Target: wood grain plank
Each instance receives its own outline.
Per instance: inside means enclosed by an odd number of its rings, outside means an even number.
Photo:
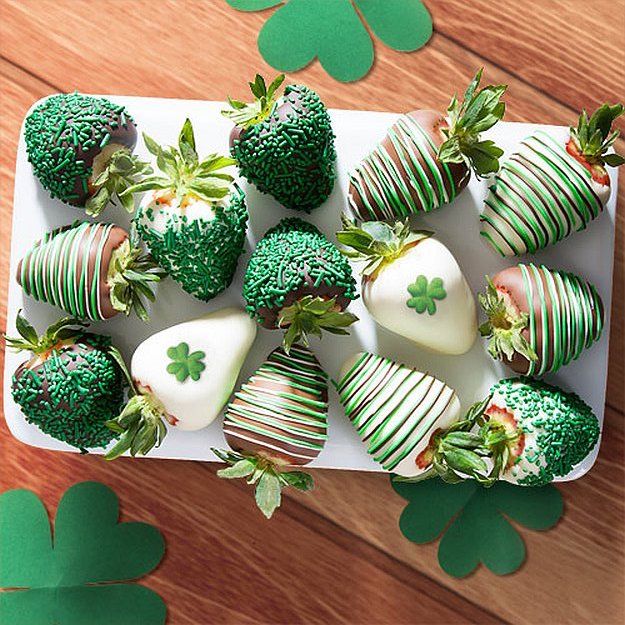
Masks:
[[[317,470],[314,474],[317,489],[310,495],[295,493],[289,495],[316,512],[416,568],[493,611],[510,622],[529,624],[543,623],[574,624],[595,622],[610,624],[622,623],[625,618],[625,598],[621,591],[625,583],[625,540],[623,534],[625,472],[623,462],[625,450],[625,429],[622,414],[607,410],[601,451],[597,462],[589,474],[580,480],[558,486],[565,497],[566,513],[556,529],[548,532],[522,532],[530,556],[519,573],[496,579],[483,567],[470,577],[457,581],[449,578],[439,569],[436,557],[438,542],[417,547],[408,541],[398,532],[397,523],[406,502],[390,488],[388,476],[370,473],[352,473],[338,481],[331,471]]]
[[[585,107],[591,111],[606,101],[612,102],[625,100],[625,0],[551,0],[546,2],[542,0],[500,0],[494,5],[491,0],[437,0],[427,4],[433,15],[436,31],[470,49],[489,61],[500,66],[548,95],[578,111]],[[617,124],[620,129],[625,130],[625,119],[621,118]]]
[[[120,495],[124,519],[142,520],[160,527],[169,546],[162,565],[145,582],[162,595],[169,607],[171,624],[230,623],[407,623],[427,620],[432,623],[490,623],[501,622],[486,609],[481,608],[359,538],[296,502],[286,502],[286,512],[268,523],[258,512],[248,490],[215,477],[214,466],[195,462],[121,459],[113,467],[98,457],[33,450],[10,439],[4,423],[0,426],[0,447],[3,460],[0,491],[16,487],[30,488],[41,495],[52,513],[63,491],[78,480],[98,480],[110,486]]]
[[[3,54],[15,64],[43,76],[62,90],[186,98],[223,99],[226,94],[245,98],[248,67],[257,67],[268,76],[273,73],[256,52],[256,36],[264,17],[254,13],[238,13],[229,9],[225,3],[208,3],[196,0],[185,2],[183,12],[178,2],[160,2],[145,13],[137,11],[135,20],[126,19],[127,3],[107,3],[107,20],[93,20],[92,4],[85,0],[64,3],[51,0],[29,0],[14,2],[5,0],[0,34],[5,42]],[[451,93],[467,83],[484,59],[436,33],[430,44],[417,54],[410,56],[379,46],[376,66],[367,79],[350,85],[336,83],[315,64],[296,76],[322,94],[330,107],[378,110],[408,110],[419,107],[442,109],[446,106]],[[497,66],[487,65],[486,80],[509,83],[507,120],[570,124],[577,116],[573,110],[552,100],[529,84]],[[625,218],[621,209],[618,215],[611,360],[608,384],[608,404],[621,411],[625,405],[625,392],[621,337],[625,336],[625,317],[622,303],[625,297],[625,279],[622,251],[624,246]],[[210,41],[214,54],[200,55],[185,47],[172,34],[171,23],[182,33],[194,32],[196,39]],[[125,50],[122,72],[119,63],[111,62],[111,50]],[[621,176],[619,203],[623,207],[625,182]],[[84,41],[89,41],[89,55],[84,54]],[[106,26],[109,21],[117,26],[113,31]],[[39,51],[43,45],[48,53],[42,56]],[[62,28],[67,23],[73,23],[73,29]],[[21,36],[23,32],[30,32],[28,40]],[[141,8],[142,2],[134,1],[132,5]],[[140,45],[134,43],[141,32]]]

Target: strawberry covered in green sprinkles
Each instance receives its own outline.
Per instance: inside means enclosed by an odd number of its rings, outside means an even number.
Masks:
[[[88,333],[80,321],[70,318],[64,318],[51,325],[41,337],[25,318],[18,314],[16,326],[20,338],[6,338],[7,346],[17,351],[31,351],[32,357],[19,366],[12,377],[12,397],[21,408],[28,422],[34,424],[45,433],[84,452],[91,448],[106,446],[116,435],[104,424],[119,413],[124,400],[124,379],[118,364],[118,354],[112,346],[110,337]]]
[[[137,211],[134,221],[137,231],[156,260],[184,290],[202,301],[208,301],[224,291],[231,284],[245,241],[248,217],[245,195],[226,170],[235,164],[235,160],[212,153],[202,160],[198,157],[192,123],[187,118],[180,133],[177,147],[162,147],[144,133],[145,146],[156,158],[160,172],[141,181],[127,190],[126,194],[147,192]]]
[[[278,91],[284,80],[284,75],[278,76],[268,87],[261,75],[256,75],[255,81],[249,84],[255,99],[251,104],[229,99],[230,108],[222,113],[236,125],[231,134],[231,154],[237,161],[242,175],[251,182],[262,192],[270,194],[285,207],[308,212],[320,206],[329,196],[333,189],[336,175],[335,168],[336,155],[331,120],[326,108],[318,94],[305,86],[291,85],[286,87],[283,96],[278,97]]]
[[[349,263],[337,248],[313,225],[298,218],[286,218],[269,230],[259,242],[251,257],[244,277],[243,292],[248,313],[265,328],[285,330],[284,346],[287,351],[294,342],[300,342],[307,346],[309,336],[322,336],[323,331],[339,335],[348,334],[346,329],[358,318],[345,310],[351,301],[357,297],[355,283]]]
[[[85,208],[88,214],[96,216],[111,202],[119,200],[123,207],[130,212],[135,208],[131,196],[121,196],[124,190],[135,182],[138,176],[150,172],[149,166],[132,154],[137,139],[136,124],[124,106],[115,104],[107,99],[73,93],[53,95],[40,102],[26,118],[24,129],[27,154],[36,176],[51,196],[71,205]]]

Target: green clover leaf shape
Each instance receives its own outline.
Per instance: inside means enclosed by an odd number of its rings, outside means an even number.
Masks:
[[[373,42],[356,9],[368,24],[372,32],[387,45],[396,50],[410,52],[421,48],[432,36],[432,23],[431,16],[421,0],[314,0],[226,0],[231,7],[243,11],[260,11],[281,5],[267,21],[259,34],[258,47],[265,61],[279,71],[292,72],[299,70],[318,58],[325,71],[339,81],[348,82],[360,79],[371,69],[374,58]]]
[[[119,505],[115,493],[101,483],[85,482],[74,485],[66,491],[58,506],[52,538],[47,512],[41,500],[31,491],[19,489],[5,492],[0,497],[0,587],[7,590],[0,593],[0,622],[13,625],[155,625],[166,623],[166,606],[158,594],[143,586],[128,582],[149,573],[158,565],[164,554],[165,545],[161,533],[153,526],[137,522],[118,523]]]
[[[409,502],[399,520],[400,530],[406,538],[418,544],[430,542],[442,535],[438,551],[439,564],[446,573],[457,578],[464,577],[473,572],[481,562],[495,575],[505,575],[516,571],[526,559],[525,543],[508,518],[532,530],[545,530],[554,526],[563,515],[563,501],[560,492],[552,485],[541,487],[528,487],[516,486],[506,482],[499,482],[490,488],[485,488],[473,481],[466,481],[456,484],[448,484],[436,477],[420,482],[392,482],[393,487],[398,494]]]
[[[182,383],[190,377],[194,381],[199,381],[202,372],[206,369],[203,360],[206,355],[203,351],[197,351],[190,353],[189,345],[185,341],[176,346],[168,348],[167,355],[172,361],[166,368],[167,372],[175,376],[178,381]]]
[[[419,275],[414,283],[406,287],[411,296],[406,303],[408,307],[413,308],[419,315],[427,311],[429,315],[433,315],[437,312],[437,308],[435,300],[443,300],[447,296],[442,279],[437,277],[428,282],[427,278],[423,275]]]

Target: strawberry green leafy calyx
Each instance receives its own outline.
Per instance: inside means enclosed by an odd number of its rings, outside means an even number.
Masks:
[[[249,83],[250,89],[255,98],[251,104],[228,98],[228,102],[231,108],[227,110],[222,111],[222,114],[229,119],[237,126],[244,128],[257,124],[265,120],[271,113],[277,98],[279,89],[285,79],[285,75],[281,74],[267,87],[265,79],[257,73],[254,82]]]
[[[589,117],[585,109],[580,115],[577,127],[570,127],[570,139],[567,145],[567,151],[590,171],[596,181],[602,184],[609,184],[609,177],[605,169],[606,165],[616,167],[625,164],[625,157],[616,153],[606,153],[614,144],[620,133],[618,130],[612,130],[612,125],[616,118],[623,114],[624,108],[622,104],[609,105],[605,103]]]
[[[391,264],[402,255],[419,242],[432,236],[432,231],[412,231],[407,220],[403,222],[398,221],[391,224],[376,221],[364,222],[359,226],[343,214],[342,219],[343,229],[336,234],[338,241],[346,247],[340,250],[348,258],[366,263],[362,271],[363,276],[374,279],[383,267]]]
[[[281,310],[278,319],[278,328],[286,328],[283,343],[286,352],[288,353],[294,343],[301,342],[304,346],[309,346],[309,337],[314,336],[321,338],[324,331],[337,335],[348,335],[349,333],[346,329],[359,319],[350,312],[340,310],[335,297],[328,299],[306,295],[295,303]]]
[[[125,190],[126,195],[153,190],[172,191],[178,200],[182,201],[188,196],[195,197],[210,203],[220,201],[230,193],[233,177],[222,170],[235,164],[233,159],[213,154],[200,161],[196,149],[194,133],[191,122],[187,118],[179,135],[178,147],[162,147],[146,134],[143,133],[144,142],[150,153],[156,157],[160,174],[151,176]]]
[[[499,170],[499,159],[504,152],[490,140],[481,140],[479,135],[492,127],[503,118],[505,111],[505,103],[500,100],[507,89],[507,85],[489,86],[478,89],[483,70],[480,69],[468,87],[461,102],[454,95],[448,108],[449,127],[440,129],[445,138],[438,151],[438,158],[444,163],[464,163],[480,177],[485,177]]]
[[[144,252],[139,246],[137,239],[133,231],[130,238],[125,240],[120,246],[113,251],[107,275],[107,283],[110,288],[110,300],[114,309],[128,316],[131,312],[135,312],[139,318],[146,322],[150,319],[143,301],[143,297],[154,303],[155,295],[152,286],[166,276],[166,272],[158,266],[152,256]]]
[[[290,486],[305,493],[313,489],[313,479],[309,474],[303,471],[279,471],[271,461],[259,456],[246,456],[238,453],[221,451],[213,448],[214,453],[224,462],[231,466],[217,471],[219,477],[227,479],[246,479],[247,483],[255,486],[255,499],[258,507],[269,520],[281,503],[281,493],[284,488]]]
[[[134,203],[132,195],[125,193],[131,186],[135,185],[140,178],[152,173],[152,169],[149,164],[140,160],[127,149],[120,149],[112,153],[102,172],[90,183],[91,195],[85,203],[86,213],[92,216],[98,216],[110,202],[114,204],[116,197],[125,210],[131,214],[134,210]]]
[[[529,315],[519,310],[512,302],[510,298],[496,288],[491,279],[487,277],[487,285],[486,292],[478,295],[478,300],[488,318],[479,328],[481,336],[489,338],[488,349],[490,355],[497,360],[507,359],[511,361],[516,353],[523,355],[528,361],[536,361],[538,356],[528,341],[522,334],[529,326]]]
[[[84,452],[91,448],[106,446],[115,435],[104,425],[106,421],[119,412],[124,396],[124,382],[122,373],[117,364],[118,358],[109,337],[90,333],[85,330],[85,324],[79,320],[68,317],[55,322],[41,336],[19,312],[15,324],[20,337],[6,339],[7,346],[17,351],[29,351],[34,355],[17,368],[12,379],[12,397],[21,408],[27,421],[35,425],[45,433]]]
[[[7,346],[15,351],[29,351],[36,355],[48,355],[57,346],[64,341],[69,341],[78,337],[84,333],[84,329],[87,325],[84,321],[71,317],[63,317],[47,328],[41,336],[19,311],[16,318],[16,327],[19,337],[5,337]]]

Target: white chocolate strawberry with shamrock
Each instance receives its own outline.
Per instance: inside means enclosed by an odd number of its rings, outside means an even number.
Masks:
[[[178,324],[152,335],[137,347],[132,357],[129,377],[132,383],[134,394],[120,415],[106,424],[121,435],[119,441],[107,455],[107,459],[113,459],[128,450],[132,455],[148,453],[154,446],[159,446],[167,432],[165,423],[183,430],[198,430],[207,426],[218,416],[231,394],[243,364],[256,336],[256,325],[242,309],[225,308],[194,320]]]
[[[346,248],[342,250],[345,255],[357,261],[363,261],[361,293],[364,302],[370,313],[381,326],[429,350],[452,355],[463,354],[471,348],[477,335],[477,317],[474,297],[457,261],[445,245],[433,237],[431,232],[411,231],[407,223],[364,222],[358,226],[344,217],[343,223],[344,229],[337,233],[337,238]]]

